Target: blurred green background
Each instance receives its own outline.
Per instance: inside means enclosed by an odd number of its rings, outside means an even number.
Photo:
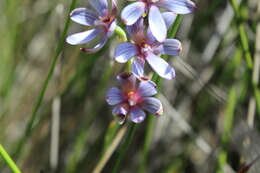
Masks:
[[[12,157],[24,173],[79,173],[92,172],[112,144],[120,127],[114,123],[110,108],[105,101],[105,93],[108,88],[116,84],[115,76],[124,69],[123,65],[113,61],[113,50],[120,40],[113,36],[102,50],[94,54],[87,54],[80,52],[79,47],[66,44],[63,39],[69,34],[86,29],[68,20],[70,9],[89,6],[88,1],[76,0],[56,0],[1,0],[0,6],[0,142]],[[173,57],[169,59],[176,71],[177,77],[172,81],[162,80],[159,97],[164,105],[164,115],[158,118],[148,118],[153,121],[152,128],[149,128],[148,121],[138,125],[132,142],[121,165],[121,172],[149,172],[176,173],[180,172],[195,173],[207,173],[216,172],[231,173],[237,170],[257,157],[260,152],[260,137],[258,133],[260,109],[260,96],[258,80],[259,76],[260,54],[260,0],[196,0],[198,7],[194,13],[183,16],[181,24],[176,37],[183,43],[183,51],[179,57]],[[102,172],[111,172],[119,153],[117,148],[105,166]],[[6,173],[11,172],[4,162],[0,157],[0,173]],[[260,161],[256,161],[249,173],[260,173]],[[149,133],[151,138],[147,140],[149,148],[146,154],[143,150],[145,138]],[[120,10],[125,1],[119,1]],[[143,157],[147,157],[147,161],[143,162]]]

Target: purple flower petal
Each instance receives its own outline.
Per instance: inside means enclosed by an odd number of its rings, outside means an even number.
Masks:
[[[127,114],[128,114],[129,109],[127,105],[121,104],[116,106],[115,106],[112,111],[112,113],[114,116],[116,121],[121,125],[125,122]]]
[[[169,29],[172,24],[173,24],[175,20],[177,15],[175,14],[177,13],[169,12],[165,12],[163,13],[162,14],[163,18],[165,22],[167,29]]]
[[[101,49],[105,44],[107,41],[108,39],[105,35],[102,40],[100,42],[99,41],[97,45],[96,45],[92,48],[81,48],[82,51],[88,53],[94,53]]]
[[[116,16],[117,14],[117,10],[118,6],[117,8],[117,2],[114,0],[112,0],[111,4],[112,2],[112,8],[111,15]]]
[[[161,115],[163,112],[162,104],[161,104],[160,100],[156,99],[158,98],[151,97],[147,97],[143,99],[142,108],[152,114],[157,115]]]
[[[117,80],[118,80],[122,87],[123,92],[127,92],[135,90],[136,86],[136,77],[132,74],[134,73],[128,72],[124,72],[122,73],[117,76]]]
[[[107,37],[109,37],[113,34],[115,29],[116,29],[117,23],[115,19],[110,25],[108,30],[107,33]]]
[[[106,100],[109,105],[115,105],[121,103],[123,100],[123,96],[121,90],[115,87],[111,88],[107,91],[106,97]]]
[[[159,10],[156,6],[152,5],[150,9],[148,18],[149,22],[149,28],[150,28],[152,33],[156,39],[160,42],[164,41],[166,39],[167,31],[166,25],[162,16]]]
[[[147,57],[146,58],[146,59],[152,68],[157,74],[163,78],[167,79],[169,80],[174,78],[175,76],[175,72],[173,68],[163,59],[157,56],[150,52],[149,52]]]
[[[138,107],[137,106],[132,108],[131,108],[130,112],[130,116],[131,120],[135,123],[139,123],[143,122],[146,116],[145,112]]]
[[[132,39],[133,39],[133,38],[136,34],[144,31],[144,27],[143,20],[144,22],[143,18],[140,18],[140,19],[136,21],[133,25],[130,25],[126,26],[126,28],[127,32]]]
[[[181,42],[179,40],[175,39],[166,39],[162,44],[161,54],[165,54],[170,55],[178,56],[182,48],[181,46]]]
[[[94,39],[100,32],[100,30],[98,29],[92,29],[90,30],[89,30],[82,32],[74,34],[71,35],[66,38],[66,42],[72,45],[84,44]]]
[[[90,0],[90,3],[93,8],[102,16],[105,16],[108,11],[108,5],[107,0]]]
[[[143,77],[144,75],[144,67],[145,61],[143,59],[136,57],[133,62],[132,65],[132,71],[134,74],[135,75],[139,78]]]
[[[137,2],[133,3],[129,5],[124,8],[121,14],[121,17],[123,21],[126,25],[131,25],[133,24],[141,17],[145,10],[145,3],[143,2]]]
[[[157,42],[157,40],[152,33],[150,28],[148,27],[146,35],[147,37],[147,43],[151,45],[156,42]]]
[[[138,52],[137,53],[137,49],[135,45],[129,42],[125,42],[120,44],[116,47],[115,52],[115,60],[120,63],[124,63],[128,61],[131,57],[135,56]]]
[[[160,0],[160,1],[156,3],[159,7],[164,8],[178,14],[184,14],[191,13],[196,7],[195,3],[189,0]]]
[[[70,17],[73,21],[83,25],[89,26],[93,26],[95,21],[98,19],[97,15],[91,11],[85,8],[76,8],[78,9],[74,9],[70,14]]]
[[[153,95],[157,94],[156,85],[154,82],[150,81],[142,81],[141,83],[140,81],[139,87],[137,91],[140,95],[140,96],[145,97],[153,96]]]

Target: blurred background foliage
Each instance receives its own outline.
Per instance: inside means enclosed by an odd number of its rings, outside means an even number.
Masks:
[[[67,20],[70,9],[89,6],[88,1],[62,0],[1,0],[0,5],[0,127],[0,142],[14,159],[23,172],[30,173],[55,173],[92,172],[115,143],[114,138],[123,139],[117,133],[122,132],[123,136],[127,131],[116,125],[111,114],[111,108],[105,103],[105,91],[116,83],[115,76],[124,69],[123,65],[113,62],[113,50],[120,41],[114,36],[102,50],[94,54],[81,53],[78,46],[70,46],[64,42],[64,37],[70,33],[83,30],[85,28]],[[165,114],[159,118],[152,118],[154,123],[150,129],[147,122],[138,125],[131,144],[121,165],[120,172],[205,173],[217,172],[229,173],[234,172],[257,157],[260,152],[259,120],[260,110],[260,95],[258,81],[259,75],[260,55],[260,0],[196,0],[197,10],[192,14],[184,16],[176,37],[183,43],[183,51],[179,57],[172,57],[168,60],[174,67],[177,73],[176,79],[170,81],[162,80],[159,97],[163,104]],[[120,150],[116,150],[105,165],[103,172],[111,172]],[[144,139],[149,133],[151,141],[148,145],[147,153],[143,152]],[[0,158],[0,173],[6,173],[11,171]],[[260,161],[256,161],[249,172],[256,173],[260,171]],[[120,1],[118,6],[122,8],[124,1]],[[53,73],[49,73],[54,62]],[[148,157],[146,161],[142,161],[144,157]],[[252,62],[248,59],[250,55]]]

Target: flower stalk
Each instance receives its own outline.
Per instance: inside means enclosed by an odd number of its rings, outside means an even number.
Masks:
[[[22,173],[18,167],[9,155],[1,144],[0,145],[0,155],[6,163],[10,168],[11,169],[13,173]]]
[[[142,160],[141,162],[139,171],[142,173],[145,173],[146,171],[146,165],[151,144],[152,140],[154,125],[154,117],[150,116],[149,115],[147,123],[147,127],[145,137],[145,139],[142,152]],[[182,16],[178,14],[171,29],[168,34],[169,38],[174,38],[176,35],[182,20]],[[154,73],[152,77],[152,81],[154,81],[157,86],[158,91],[160,88],[160,84],[161,78],[157,75],[159,74]],[[164,55],[163,58],[167,61],[169,57],[168,55]]]

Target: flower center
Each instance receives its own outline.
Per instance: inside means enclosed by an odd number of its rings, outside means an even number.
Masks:
[[[109,28],[110,24],[114,21],[115,18],[113,16],[109,15],[106,16],[98,18],[100,19],[95,21],[95,25],[102,26],[106,27],[104,28]]]
[[[106,24],[110,24],[113,20],[114,18],[110,16],[106,16],[102,18],[101,17],[100,21]]]
[[[140,97],[136,92],[130,91],[127,95],[129,105],[132,106],[136,105],[139,101]]]
[[[146,43],[145,42],[142,46],[141,50],[141,54],[144,55],[146,55],[147,52],[152,51],[152,49],[150,45]]]

